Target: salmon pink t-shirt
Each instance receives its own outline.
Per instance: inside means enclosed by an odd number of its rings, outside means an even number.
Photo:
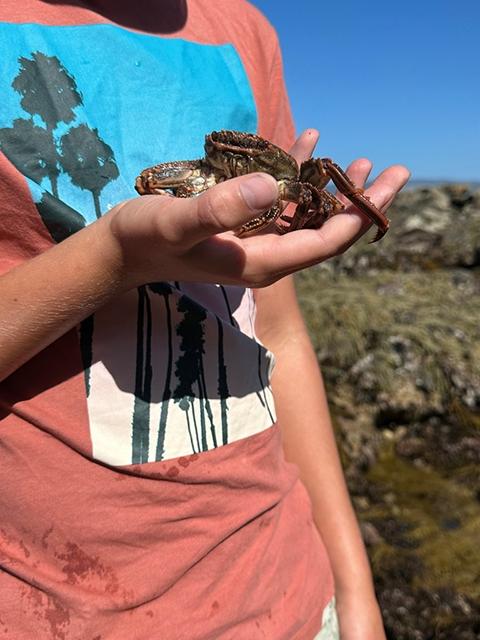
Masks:
[[[311,504],[294,465],[285,462],[269,379],[274,359],[255,336],[255,305],[251,290],[240,287],[174,282],[148,283],[115,299],[37,355],[0,384],[0,639],[26,640],[311,640],[322,628],[333,597],[333,580],[326,552],[312,518]],[[186,18],[168,34],[118,24],[76,3],[36,0],[3,0],[0,9],[0,273],[6,272],[90,224],[118,202],[136,196],[133,185],[140,170],[158,162],[202,157],[204,136],[212,130],[231,129],[256,132],[287,149],[293,139],[293,127],[283,81],[280,54],[275,32],[262,15],[244,0],[188,0]]]

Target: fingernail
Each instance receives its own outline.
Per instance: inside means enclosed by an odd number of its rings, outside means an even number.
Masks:
[[[264,211],[272,206],[278,197],[278,185],[275,179],[271,175],[258,173],[259,174],[252,174],[242,180],[240,184],[240,191],[248,207],[254,212]]]

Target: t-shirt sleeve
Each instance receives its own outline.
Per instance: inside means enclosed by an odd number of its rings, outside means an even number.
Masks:
[[[281,49],[277,34],[274,28],[258,9],[247,3],[242,4],[242,13],[234,23],[234,43],[239,52],[251,82],[257,109],[258,123],[257,131],[259,135],[287,150],[293,144],[295,137],[295,130],[285,83]]]
[[[288,96],[284,78],[282,57],[280,45],[275,34],[275,39],[268,81],[266,94],[261,102],[259,112],[259,134],[282,148],[289,150],[295,139],[295,130]]]

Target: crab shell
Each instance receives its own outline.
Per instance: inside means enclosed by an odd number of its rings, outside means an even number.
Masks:
[[[205,137],[205,146],[206,162],[228,179],[254,172],[264,172],[269,174],[279,181],[296,181],[299,177],[299,167],[295,159],[281,148],[254,134],[247,134],[235,131],[215,131]]]

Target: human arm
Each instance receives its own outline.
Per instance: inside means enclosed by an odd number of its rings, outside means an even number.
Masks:
[[[328,551],[335,579],[337,603],[342,640],[384,640],[385,636],[380,612],[375,596],[370,568],[356,518],[349,497],[336,446],[321,373],[297,303],[292,278],[286,278],[264,289],[256,291],[257,313],[256,330],[261,340],[275,354],[276,364],[271,380],[286,459],[298,465],[301,478],[311,498],[314,519]],[[401,167],[394,167],[381,174],[369,193],[376,205],[385,208],[407,179],[409,173]],[[356,184],[362,187],[372,165],[363,159],[353,164],[349,172]],[[309,149],[297,144],[292,152],[298,157],[309,155]],[[359,234],[364,227],[359,216],[356,221]],[[355,223],[355,215],[350,222]]]
[[[282,277],[307,265],[322,261],[355,240],[355,229],[328,224],[319,230],[303,230],[282,236],[271,233],[239,239],[227,230],[235,229],[272,205],[278,193],[277,183],[267,174],[251,174],[215,186],[196,198],[186,199],[157,196],[145,196],[121,203],[96,222],[39,255],[7,271],[0,278],[0,381],[32,357],[97,309],[125,291],[149,282],[171,280],[207,282],[259,287],[268,285]]]
[[[272,385],[278,422],[280,426],[286,459],[298,466],[301,479],[311,497],[314,520],[327,550],[333,570],[342,640],[384,640],[382,621],[374,591],[370,568],[356,518],[349,497],[336,445],[321,373],[297,303],[292,278],[288,277],[256,293],[257,309],[257,333],[264,343],[275,355],[276,362],[272,378]]]
[[[150,281],[175,279],[214,281],[240,280],[249,275],[238,259],[236,263],[220,265],[222,247],[200,262],[194,251],[213,234],[226,228],[235,227],[252,217],[253,213],[239,188],[249,180],[244,178],[208,191],[200,198],[188,200],[156,196],[136,198],[120,204],[99,220],[33,258],[7,271],[0,279],[0,381],[6,377],[29,359],[110,300],[130,289]],[[253,191],[260,209],[272,202],[277,192],[276,183],[268,175],[265,180],[253,182]]]

